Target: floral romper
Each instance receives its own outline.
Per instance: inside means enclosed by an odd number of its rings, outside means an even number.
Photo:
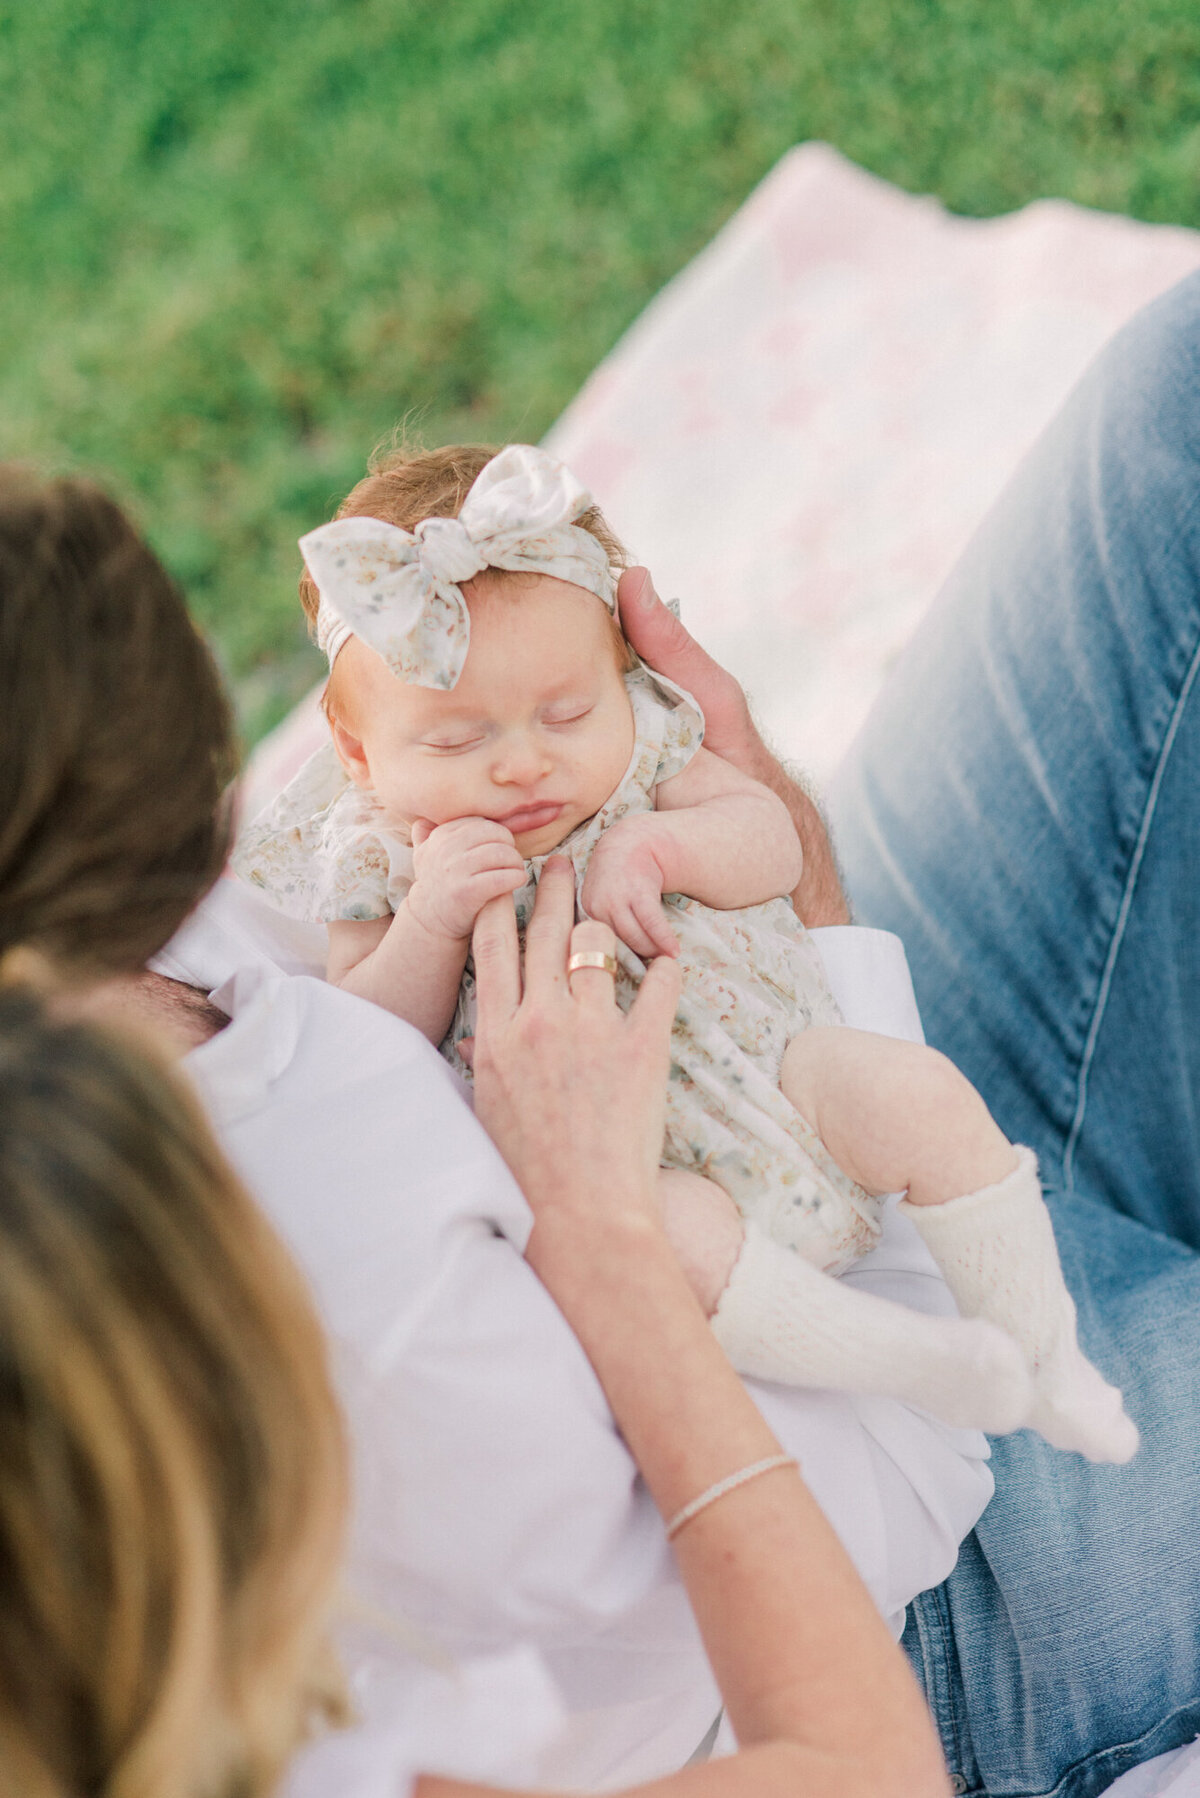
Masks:
[[[673,1032],[663,1164],[707,1175],[730,1194],[744,1217],[819,1268],[837,1273],[874,1245],[880,1231],[881,1205],[839,1169],[818,1137],[777,1086],[787,1042],[807,1026],[842,1022],[814,944],[786,898],[735,910],[717,910],[682,895],[664,895],[664,905],[680,943],[682,993]],[[349,781],[328,744],[308,761],[286,790],[240,834],[234,870],[290,916],[323,921],[375,919],[396,911],[413,880],[412,851],[402,830],[387,825],[378,802]],[[575,829],[552,853],[570,856],[580,888],[592,849],[603,831],[627,815],[653,810],[655,786],[679,773],[702,743],[703,719],[690,695],[640,666],[625,678],[635,724],[634,751],[622,781],[598,813]],[[474,1031],[474,972],[468,959],[454,1018],[440,1051],[469,1078],[455,1045]],[[626,1009],[645,970],[638,957],[618,943],[617,1000]],[[519,922],[524,928],[545,856],[528,863],[529,880],[515,896]]]

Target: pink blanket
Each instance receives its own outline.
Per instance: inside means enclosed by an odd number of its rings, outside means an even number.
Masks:
[[[1134,222],[1050,199],[993,221],[964,220],[863,172],[823,144],[802,145],[785,156],[715,239],[656,299],[596,371],[546,440],[592,488],[624,542],[654,569],[661,593],[680,595],[687,624],[743,680],[776,747],[820,776],[830,773],[863,718],[890,664],[993,497],[1101,344],[1141,305],[1200,265],[1200,233]],[[283,784],[324,736],[313,695],[258,748],[247,775],[246,807],[252,812]],[[1119,1781],[1112,1798],[1200,1798],[1200,1751],[1194,1746],[1156,1760]]]

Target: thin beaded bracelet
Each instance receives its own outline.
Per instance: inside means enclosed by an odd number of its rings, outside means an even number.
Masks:
[[[770,1471],[787,1466],[796,1467],[797,1463],[794,1457],[781,1453],[748,1465],[711,1486],[675,1513],[666,1526],[666,1537],[669,1542],[694,1518],[729,1493]]]

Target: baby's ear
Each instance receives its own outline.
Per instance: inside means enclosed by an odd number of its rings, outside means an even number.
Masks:
[[[330,712],[328,719],[333,747],[342,766],[351,782],[362,787],[369,787],[372,783],[363,741],[337,716]]]

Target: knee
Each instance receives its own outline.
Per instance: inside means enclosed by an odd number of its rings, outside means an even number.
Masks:
[[[883,1038],[882,1051],[876,1058],[871,1086],[874,1105],[893,1119],[898,1127],[940,1133],[951,1127],[961,1129],[991,1119],[983,1100],[967,1078],[945,1054],[925,1045]]]
[[[903,1044],[907,1054],[902,1094],[906,1101],[915,1100],[924,1114],[932,1121],[941,1120],[963,1126],[992,1124],[990,1114],[981,1095],[953,1061],[939,1051],[923,1045]]]
[[[1115,334],[1110,347],[1120,346],[1122,360],[1129,366],[1138,366],[1148,375],[1155,369],[1182,363],[1195,364],[1200,356],[1197,345],[1200,338],[1200,273],[1199,269],[1178,282],[1155,299],[1142,306]]]
[[[816,1095],[816,1107],[834,1097],[843,1110],[847,1093],[855,1091],[865,1114],[869,1113],[878,1124],[906,1138],[927,1132],[933,1141],[951,1131],[959,1133],[996,1129],[981,1095],[947,1055],[925,1045],[836,1027],[806,1032],[796,1043],[798,1067]]]
[[[1166,449],[1200,461],[1200,275],[1199,271],[1176,284],[1156,300],[1141,308],[1116,334],[1099,358],[1092,376],[1103,389],[1107,412],[1118,423],[1114,441],[1135,464],[1145,453]]]

